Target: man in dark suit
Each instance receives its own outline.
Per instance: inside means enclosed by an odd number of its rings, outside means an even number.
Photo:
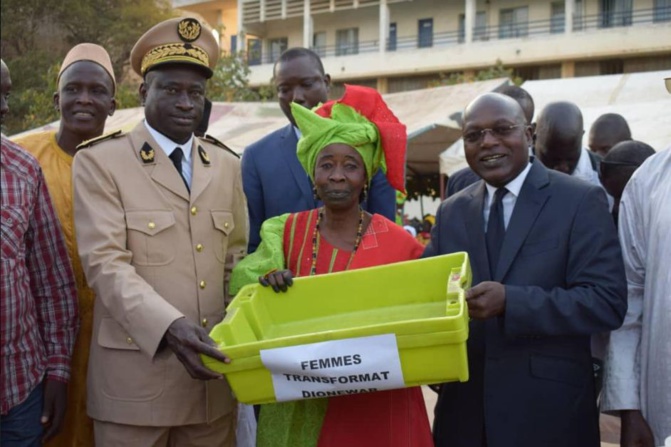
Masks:
[[[472,169],[483,179],[443,202],[440,206],[425,257],[460,251],[468,252],[471,262],[474,286],[467,293],[466,299],[471,320],[468,348],[470,379],[467,383],[443,384],[435,411],[434,436],[437,447],[539,447],[599,447],[599,430],[590,352],[590,335],[620,327],[626,311],[626,286],[620,249],[605,197],[601,189],[561,173],[548,170],[535,160],[530,160],[531,130],[518,103],[508,97],[495,93],[479,96],[466,108],[463,127],[466,158]]]
[[[244,190],[247,198],[250,224],[249,253],[253,252],[260,242],[259,230],[262,224],[268,218],[291,212],[297,212],[315,208],[321,205],[314,195],[312,183],[297,159],[296,150],[299,133],[290,109],[291,101],[311,109],[320,103],[326,102],[330,84],[330,76],[326,74],[319,56],[312,51],[304,48],[292,48],[284,52],[276,63],[274,69],[274,81],[277,91],[280,107],[291,123],[287,126],[274,132],[246,148],[242,158],[242,177]],[[396,203],[395,192],[382,173],[378,172],[374,177],[363,206],[367,211],[380,214],[395,221]]]
[[[521,106],[528,124],[532,126],[532,136],[535,126],[532,122],[535,108],[533,99],[529,93],[520,87],[513,85],[507,85],[497,91],[502,94],[510,97],[517,101]],[[448,178],[446,198],[451,196],[464,189],[470,185],[480,180],[480,177],[468,166],[457,171]]]

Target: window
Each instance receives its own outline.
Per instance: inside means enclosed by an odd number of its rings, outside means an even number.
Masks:
[[[358,28],[350,28],[346,29],[336,30],[336,56],[358,54]]]
[[[313,50],[321,57],[326,57],[326,32],[317,32],[313,34]]]
[[[397,24],[395,23],[390,23],[389,28],[389,32],[387,46],[387,50],[390,51],[396,51],[397,47]]]
[[[487,26],[486,13],[483,11],[477,12],[476,17],[475,26],[474,30],[473,35],[474,40],[488,40],[487,31]]]
[[[503,9],[500,11],[499,34],[499,38],[503,39],[505,38],[524,37],[528,35],[528,7],[517,7],[519,8]]]
[[[230,53],[233,54],[237,53],[237,35],[231,35],[230,38]]]
[[[483,10],[476,13],[474,28],[473,31],[473,40],[483,40],[481,41],[487,40],[487,29],[486,14]],[[462,44],[465,40],[465,14],[460,14],[459,19],[459,37],[458,41]]]
[[[584,10],[584,6],[582,0],[576,0],[574,5],[573,26],[573,31],[582,30],[584,29],[583,16]]]
[[[268,44],[268,51],[269,59],[267,62],[273,63],[278,60],[280,56],[288,47],[288,40],[285,36],[281,38],[277,38],[269,39]]]
[[[432,47],[433,43],[433,18],[429,19],[423,19],[419,20],[418,25],[418,33],[419,37],[418,42],[418,47],[421,48]]]
[[[247,41],[247,51],[248,65],[260,65],[262,56],[261,44],[261,40],[257,38],[249,38]]]
[[[602,27],[630,26],[632,22],[632,4],[633,0],[601,0],[601,19],[600,23]]]
[[[553,2],[551,5],[551,20],[550,33],[563,33],[565,30],[565,4],[562,0],[561,2]]]
[[[660,22],[671,21],[671,0],[655,0],[654,6],[653,21],[656,22]]]
[[[621,74],[624,72],[624,61],[621,59],[612,59],[606,60],[599,61],[600,71],[600,75],[604,75]]]
[[[519,67],[512,70],[515,77],[518,77],[524,80],[537,80],[561,78],[561,64],[550,64],[552,65],[527,66]]]

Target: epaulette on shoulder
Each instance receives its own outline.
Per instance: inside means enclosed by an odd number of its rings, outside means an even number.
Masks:
[[[239,157],[241,156],[227,146],[225,144],[214,137],[210,135],[206,134],[203,138],[202,136],[201,139],[207,142],[215,145],[229,152],[237,158],[241,158]]]
[[[77,149],[89,148],[101,142],[106,140],[118,138],[124,135],[123,130],[119,130],[114,132],[97,137],[83,142],[77,146]]]

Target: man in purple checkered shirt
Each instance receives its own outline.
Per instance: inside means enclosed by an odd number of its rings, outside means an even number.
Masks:
[[[58,219],[55,215],[43,176],[37,161],[18,146],[2,135],[0,164],[1,236],[0,279],[0,339],[2,368],[0,374],[0,443],[3,447],[22,446],[38,446],[58,432],[64,417],[72,350],[78,326],[76,293],[73,274]],[[4,62],[0,60],[1,80],[1,101],[0,116],[3,122],[8,109],[7,100],[11,86],[9,72]]]

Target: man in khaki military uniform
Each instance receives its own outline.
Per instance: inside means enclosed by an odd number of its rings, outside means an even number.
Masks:
[[[198,354],[203,353],[224,361],[229,360],[215,348],[207,332],[224,317],[230,271],[245,252],[248,228],[239,159],[216,140],[193,136],[203,113],[206,84],[220,52],[211,32],[195,19],[189,18],[164,21],[143,34],[131,52],[132,68],[145,79],[139,90],[145,107],[145,119],[128,134],[116,133],[94,141],[76,155],[73,168],[75,220],[79,251],[88,282],[96,293],[88,382],[88,413],[93,419],[97,447],[204,446],[234,446],[235,440],[236,404],[226,379],[204,367]]]

